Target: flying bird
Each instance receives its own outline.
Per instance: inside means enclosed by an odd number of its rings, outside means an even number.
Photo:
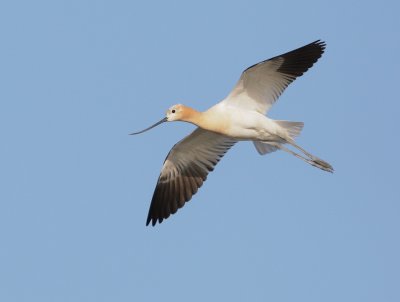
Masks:
[[[311,165],[328,172],[334,172],[330,164],[315,156],[296,144],[295,139],[300,133],[304,124],[300,122],[270,119],[265,115],[288,85],[308,70],[322,55],[326,46],[325,42],[318,40],[314,42],[294,50],[253,65],[244,70],[236,85],[227,97],[204,112],[200,112],[187,106],[180,104],[174,105],[168,109],[164,118],[153,125],[139,132],[130,133],[134,135],[142,133],[164,122],[181,121],[194,124],[198,127],[190,134],[173,146],[166,158],[162,167],[150,205],[146,225],[160,223],[184,205],[198,190],[219,161],[232,146],[239,141],[252,141],[258,153],[262,155],[279,150],[289,153]]]

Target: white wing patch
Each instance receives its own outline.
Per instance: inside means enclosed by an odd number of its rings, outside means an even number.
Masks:
[[[318,40],[305,46],[284,54],[256,64],[246,69],[242,74],[237,84],[227,98],[221,102],[248,110],[253,110],[265,114],[279,97],[288,85],[305,72],[320,58],[325,48],[325,43]]]

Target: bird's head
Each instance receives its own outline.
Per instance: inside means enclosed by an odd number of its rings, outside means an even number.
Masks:
[[[134,135],[142,133],[151,129],[165,122],[180,121],[182,121],[191,122],[191,118],[197,113],[196,111],[188,107],[181,104],[176,104],[171,107],[166,111],[166,115],[163,119],[149,127],[141,131],[133,133],[130,135]]]
[[[167,121],[177,121],[182,120],[182,119],[184,116],[186,111],[185,108],[186,108],[185,106],[180,104],[177,104],[172,106],[166,111],[166,115]]]

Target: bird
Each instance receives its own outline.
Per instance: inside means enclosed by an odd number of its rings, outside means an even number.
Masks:
[[[259,154],[264,155],[279,150],[286,152],[321,170],[333,173],[334,169],[329,163],[313,155],[298,145],[295,140],[303,128],[303,122],[270,119],[265,115],[283,92],[287,86],[313,66],[325,51],[326,43],[320,39],[311,43],[299,48],[252,65],[243,71],[237,83],[227,97],[207,110],[202,112],[181,104],[174,105],[167,110],[164,118],[144,130],[130,134],[135,135],[145,132],[165,122],[181,121],[193,124],[197,127],[193,132],[174,145],[168,154],[163,164],[152,198],[146,222],[147,227],[150,223],[154,226],[175,213],[189,201],[207,179],[208,173],[212,171],[227,151],[239,141],[252,141]]]

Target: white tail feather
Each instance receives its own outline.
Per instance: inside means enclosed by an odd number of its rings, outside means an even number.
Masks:
[[[299,136],[304,126],[304,123],[302,122],[296,122],[280,120],[276,120],[275,122],[281,127],[285,129],[288,133],[289,136],[293,139],[298,136]]]
[[[298,136],[303,128],[304,124],[303,122],[295,122],[280,120],[276,120],[275,122],[281,127],[285,129],[287,131],[288,135],[291,139],[293,139]],[[279,143],[273,142],[270,143],[258,141],[254,141],[255,148],[256,148],[259,154],[264,155],[275,151],[279,149]]]

